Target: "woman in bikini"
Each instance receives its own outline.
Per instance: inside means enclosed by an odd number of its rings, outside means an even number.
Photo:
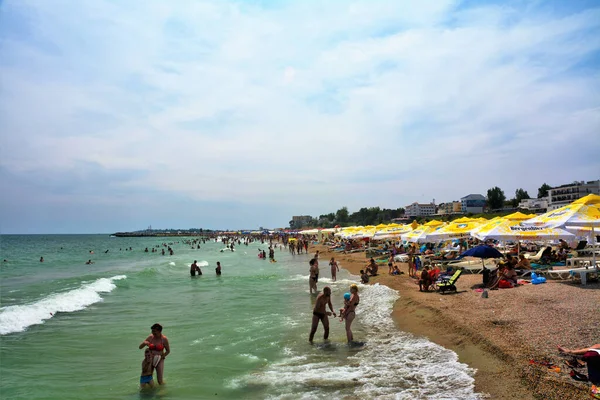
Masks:
[[[353,342],[353,334],[351,328],[352,323],[355,318],[355,309],[359,304],[360,298],[358,294],[358,288],[356,284],[352,284],[350,287],[350,291],[351,295],[348,306],[345,309],[345,313],[344,317],[345,321],[345,326],[347,337],[348,343]]]
[[[168,340],[166,336],[162,335],[162,326],[156,322],[151,328],[152,334],[145,339],[139,346],[139,350],[147,346],[151,350],[153,357],[153,365],[157,373],[157,380],[159,385],[163,385],[164,363],[166,357],[170,352],[170,348]]]
[[[339,271],[339,267],[337,263],[334,258],[335,257],[332,257],[329,264],[331,268],[331,271],[332,281],[336,281],[337,271]]]

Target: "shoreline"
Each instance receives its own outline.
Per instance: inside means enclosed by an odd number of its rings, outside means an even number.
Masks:
[[[396,263],[405,274],[398,276],[387,275],[387,265],[380,265],[380,275],[371,278],[369,284],[382,284],[399,291],[400,297],[393,306],[392,316],[399,330],[423,337],[458,354],[459,360],[475,369],[475,391],[493,399],[579,399],[589,397],[589,383],[577,382],[568,376],[569,371],[556,350],[556,344],[572,343],[577,346],[591,345],[600,338],[600,313],[594,305],[600,304],[600,290],[586,290],[600,287],[599,282],[583,287],[551,281],[544,285],[526,286],[490,292],[490,298],[482,299],[480,294],[473,290],[481,281],[481,275],[462,275],[457,284],[458,293],[442,295],[432,292],[419,292],[417,281],[408,276],[408,263]],[[322,269],[333,256],[340,266],[356,276],[368,261],[364,252],[348,254],[329,251],[325,245],[314,245],[314,250],[319,250]],[[561,368],[561,373],[548,372],[547,368],[529,364],[529,359],[540,360],[550,360]],[[564,312],[556,314],[562,307],[568,312],[581,311],[581,317],[571,316]],[[572,299],[575,304],[557,304],[557,291],[560,299]],[[507,302],[517,302],[527,305],[522,307],[509,307]],[[541,319],[555,319],[559,321],[542,324]],[[526,320],[535,317],[540,318],[536,331],[536,322]],[[564,333],[557,335],[557,324]],[[588,304],[580,309],[580,304]]]

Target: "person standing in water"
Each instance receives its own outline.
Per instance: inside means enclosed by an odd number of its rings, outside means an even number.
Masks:
[[[165,358],[170,354],[170,347],[169,342],[166,336],[162,335],[163,326],[157,323],[151,326],[151,335],[146,338],[139,346],[139,350],[147,346],[153,354],[153,360],[152,364],[157,373],[157,380],[159,385],[163,385],[164,365]]]
[[[194,277],[197,271],[199,277],[202,273],[198,265],[197,264],[197,260],[194,260],[193,264],[191,264],[190,269],[190,273],[192,277]]]
[[[221,266],[220,262],[217,262],[217,267],[215,269],[217,277],[218,276],[222,275],[221,274]]]
[[[333,315],[333,317],[336,317],[336,313],[334,311],[331,300],[331,290],[327,285],[317,297],[313,311],[311,331],[310,330],[309,341],[312,345],[314,336],[318,327],[319,321],[321,321],[323,325],[324,331],[324,340],[327,340],[329,335],[329,324],[328,315]],[[327,312],[326,309],[327,305],[332,312]]]
[[[355,318],[355,312],[356,308],[359,304],[360,300],[358,293],[358,287],[356,284],[352,284],[350,287],[351,296],[347,307],[345,307],[345,311],[344,315],[347,338],[348,343],[353,343],[353,334],[351,328],[352,323]]]
[[[331,273],[332,281],[334,281],[334,283],[337,279],[337,272],[339,271],[339,267],[337,263],[334,258],[335,257],[332,257],[329,264],[331,268]]]
[[[315,293],[315,295],[318,291],[317,286],[319,272],[318,265],[318,260],[313,258],[309,262],[310,267],[309,270],[309,290],[311,294]]]

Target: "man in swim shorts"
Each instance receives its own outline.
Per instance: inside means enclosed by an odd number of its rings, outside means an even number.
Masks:
[[[312,323],[311,329],[309,337],[309,342],[313,344],[313,339],[315,334],[318,327],[319,321],[321,321],[323,325],[324,329],[324,339],[327,340],[329,335],[329,324],[328,315],[333,315],[333,317],[336,317],[331,301],[331,289],[327,286],[323,288],[323,292],[318,295],[316,299],[315,305],[313,310]],[[326,312],[326,306],[328,306],[331,312]]]
[[[318,260],[314,258],[309,261],[310,268],[309,269],[309,290],[311,294],[315,293],[315,295],[318,291],[317,286],[319,272],[318,265]]]

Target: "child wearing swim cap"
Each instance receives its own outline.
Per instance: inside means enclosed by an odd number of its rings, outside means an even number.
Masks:
[[[349,304],[349,301],[351,297],[351,294],[347,292],[347,293],[344,294],[344,308],[341,308],[339,312],[340,317],[339,321],[342,322],[344,321],[345,315],[345,311]]]

